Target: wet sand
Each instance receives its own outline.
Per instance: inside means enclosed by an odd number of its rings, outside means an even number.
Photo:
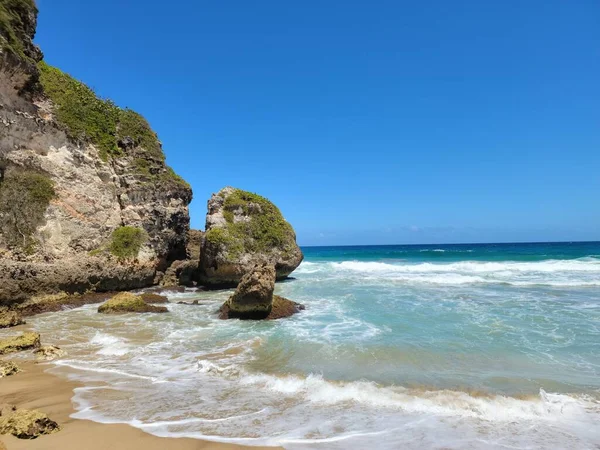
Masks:
[[[163,438],[157,437],[125,424],[102,424],[86,420],[73,419],[69,417],[74,411],[71,400],[74,389],[80,385],[45,372],[49,365],[20,361],[19,364],[23,372],[0,380],[0,403],[9,403],[25,409],[37,409],[48,414],[50,418],[58,423],[62,429],[58,433],[42,436],[34,440],[21,440],[9,435],[0,435],[0,442],[4,443],[9,450],[50,450],[54,449],[69,450],[118,450],[127,449],[162,450],[166,449],[183,450],[230,450],[246,448],[239,445],[216,443],[194,439],[180,438]],[[261,447],[251,447],[256,450]]]

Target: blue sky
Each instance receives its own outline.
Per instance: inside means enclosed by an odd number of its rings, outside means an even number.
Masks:
[[[169,163],[194,187],[194,201],[191,206],[192,226],[203,229],[207,198],[223,186],[231,185],[262,194],[275,202],[296,229],[300,245],[427,243],[568,240],[600,240],[600,4],[596,0],[404,1],[198,1],[106,0],[102,1],[38,0],[40,12],[37,38],[49,62],[92,86],[99,94],[145,114],[161,138]]]

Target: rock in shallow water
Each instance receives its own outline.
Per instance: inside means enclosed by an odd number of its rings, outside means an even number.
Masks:
[[[276,275],[274,266],[266,264],[261,264],[256,266],[242,278],[234,293],[220,309],[220,319],[238,318],[242,319],[259,320],[266,319],[271,320],[290,316],[305,308],[304,306],[282,297],[273,295]]]
[[[0,434],[11,434],[20,439],[34,439],[41,435],[54,433],[60,430],[59,424],[53,421],[44,413],[34,410],[17,410],[13,407],[11,408],[3,408],[0,418]]]
[[[7,310],[7,311],[0,312],[0,328],[4,328],[13,327],[18,325],[25,324],[25,322],[21,316],[18,312],[14,311]]]
[[[43,360],[50,361],[62,357],[66,356],[66,352],[58,347],[53,345],[45,345],[33,351],[35,355],[38,360]]]
[[[99,306],[98,311],[99,313],[110,314],[118,314],[131,312],[140,313],[161,313],[168,312],[167,308],[163,306],[156,306],[147,304],[141,296],[140,296],[124,292],[126,293],[120,293],[103,304]]]
[[[19,336],[11,337],[6,339],[0,340],[0,355],[17,352],[40,347],[40,336],[38,333],[30,332],[26,332]]]

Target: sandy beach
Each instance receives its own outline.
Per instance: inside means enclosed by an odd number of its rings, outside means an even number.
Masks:
[[[45,372],[49,365],[26,362],[20,364],[22,372],[0,380],[0,397],[3,403],[16,404],[19,408],[30,409],[37,409],[46,413],[62,427],[61,431],[52,435],[42,436],[34,440],[23,440],[5,435],[0,436],[0,441],[10,450],[41,450],[62,449],[111,450],[130,449],[161,450],[165,448],[183,450],[229,450],[247,448],[238,445],[209,442],[195,439],[175,438],[162,438],[151,435],[128,425],[110,424],[102,424],[90,421],[69,418],[74,411],[71,400],[74,389],[79,385]]]

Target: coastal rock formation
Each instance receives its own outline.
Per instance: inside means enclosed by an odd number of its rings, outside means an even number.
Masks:
[[[234,293],[220,309],[220,319],[237,318],[247,320],[277,319],[290,316],[302,310],[304,306],[279,296],[273,295],[276,276],[274,267],[268,264],[261,264],[256,266],[242,278]]]
[[[152,263],[131,265],[108,263],[104,258],[81,255],[54,262],[18,261],[0,260],[0,303],[9,306],[15,306],[15,302],[22,302],[37,296],[47,296],[53,294],[74,294],[79,292],[96,291],[113,291],[137,289],[152,285],[156,269]]]
[[[42,435],[51,434],[61,430],[59,425],[48,417],[46,414],[35,410],[18,410],[13,407],[11,408],[3,408],[0,418],[0,434],[11,434],[20,439],[34,439]]]
[[[276,277],[275,269],[272,265],[266,264],[262,264],[255,267],[242,278],[234,293],[227,301],[228,313],[228,318],[257,319],[263,319],[267,317],[271,311],[273,300],[273,294]]]
[[[21,371],[20,369],[14,362],[10,361],[1,361],[0,359],[0,378],[1,378],[13,375]]]
[[[270,264],[275,268],[277,281],[286,278],[303,261],[303,255],[296,242],[295,232],[290,224],[285,220],[277,207],[264,197],[232,187],[227,187],[212,196],[208,203],[208,211],[206,221],[206,230],[200,258],[200,284],[212,287],[234,287],[256,263]]]
[[[187,286],[189,287],[194,286],[198,279],[198,267],[199,263],[198,260],[183,260],[181,261],[174,261],[169,268],[168,268],[160,282],[160,285],[164,287],[183,286]]]
[[[9,310],[0,311],[0,328],[7,328],[17,326],[25,323],[21,316],[18,312]]]
[[[37,359],[40,360],[50,361],[58,358],[66,356],[67,352],[54,345],[46,345],[34,350],[34,355],[35,353]]]
[[[156,271],[164,272],[173,261],[186,259],[189,224],[188,205],[192,198],[191,188],[166,163],[161,143],[144,118],[134,111],[119,108],[109,101],[97,97],[91,89],[42,61],[42,53],[32,43],[36,25],[37,10],[32,0],[0,2],[0,304],[11,304],[39,294],[129,289],[152,285]]]
[[[168,312],[167,308],[163,306],[156,306],[146,303],[140,296],[129,293],[120,293],[103,304],[98,309],[98,313],[111,314],[119,314],[132,312],[137,313],[161,313]]]
[[[18,352],[31,349],[39,348],[41,344],[40,340],[40,336],[38,333],[30,332],[26,332],[19,336],[11,337],[4,339],[0,340],[0,355]]]
[[[169,303],[168,297],[154,293],[144,292],[146,293],[141,293],[140,296],[144,302],[150,304],[165,303]]]

